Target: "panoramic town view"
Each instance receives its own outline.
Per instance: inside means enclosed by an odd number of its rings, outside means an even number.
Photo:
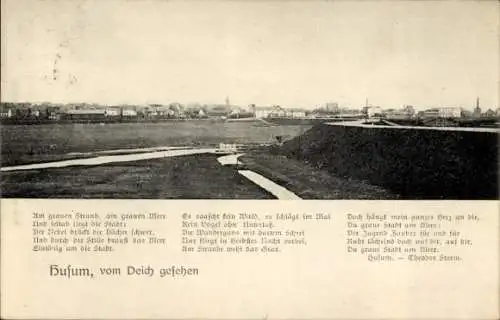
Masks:
[[[336,199],[369,199],[495,197],[496,142],[500,117],[491,108],[482,113],[478,98],[473,110],[445,107],[416,112],[414,107],[406,106],[400,109],[383,109],[377,106],[364,106],[358,110],[340,108],[337,103],[328,103],[312,110],[250,105],[246,108],[231,105],[227,97],[225,104],[184,106],[179,104],[136,106],[105,106],[82,104],[56,104],[2,103],[2,191],[4,197],[165,198]],[[340,145],[341,138],[347,150],[358,149],[359,165],[348,155],[331,154],[333,145]],[[472,175],[460,161],[475,161],[475,156],[483,174]],[[391,138],[384,146],[365,145],[366,135],[376,135],[375,140]],[[411,184],[398,178],[401,171],[418,175]],[[401,144],[391,131],[404,133],[412,145]],[[440,145],[441,150],[426,150],[425,140],[433,136],[432,144]],[[362,129],[352,140],[342,136],[354,128]],[[430,152],[438,158],[420,163],[418,159]],[[466,139],[471,155],[463,154],[464,150],[457,150]],[[405,147],[411,147],[413,151],[397,155]],[[400,159],[411,162],[403,170]],[[381,167],[375,172],[369,167],[375,164]],[[463,188],[464,180],[475,188]]]
[[[20,198],[193,199],[496,199],[498,195],[498,146],[500,111],[498,100],[498,48],[494,34],[495,18],[487,3],[447,3],[431,7],[435,15],[425,16],[430,9],[425,2],[398,4],[388,8],[378,2],[364,5],[373,9],[360,12],[356,4],[319,2],[303,5],[292,3],[277,7],[269,3],[214,3],[208,15],[206,5],[190,6],[181,2],[166,2],[156,6],[140,2],[122,6],[92,3],[77,7],[67,3],[68,10],[75,10],[76,20],[55,14],[53,7],[39,7],[36,16],[12,6],[9,33],[3,50],[1,120],[1,197]],[[131,9],[146,13],[149,19],[129,15]],[[88,13],[102,9],[103,16]],[[481,15],[483,23],[473,18]]]
[[[1,102],[0,113],[2,124],[96,123],[141,122],[158,122],[170,120],[210,119],[224,121],[250,121],[257,120],[279,124],[312,124],[327,121],[365,119],[379,119],[381,123],[389,125],[407,124],[425,126],[448,126],[497,127],[500,116],[500,107],[488,106],[484,111],[480,105],[480,100],[478,96],[473,104],[469,108],[456,106],[443,106],[430,108],[405,105],[398,108],[384,108],[380,106],[369,104],[367,99],[365,105],[358,108],[342,107],[336,102],[328,102],[308,108],[294,108],[277,105],[259,106],[252,104],[246,106],[232,105],[228,97],[222,104],[203,104],[199,103],[183,104],[176,102],[165,104],[123,105],[105,105],[82,103],[60,104],[47,102],[37,103],[17,103]],[[397,123],[391,123],[392,119]]]

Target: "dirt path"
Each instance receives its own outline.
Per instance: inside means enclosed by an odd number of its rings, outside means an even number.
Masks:
[[[302,199],[292,192],[261,175],[253,171],[249,170],[238,170],[238,173],[242,175],[251,181],[272,194],[278,199],[283,200],[300,200]],[[222,156],[217,159],[221,165],[234,165],[238,164],[238,158],[244,154],[233,154],[231,155]]]
[[[275,196],[280,200],[301,200],[301,198],[296,195],[292,192],[257,173],[250,170],[239,170],[238,172],[245,177],[261,187],[271,193]]]

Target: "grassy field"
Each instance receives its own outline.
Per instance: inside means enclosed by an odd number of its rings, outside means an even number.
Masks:
[[[392,199],[398,199],[399,195],[381,187],[370,184],[364,181],[334,176],[325,170],[319,169],[314,166],[298,160],[286,157],[282,155],[273,155],[266,153],[256,152],[245,155],[240,158],[245,165],[245,167],[262,175],[285,187],[303,199],[369,199],[373,200]]]
[[[265,143],[274,142],[276,136],[293,137],[305,132],[311,126],[267,126],[261,123],[243,122],[215,122],[208,120],[204,121],[167,122],[159,123],[132,123],[102,124],[59,124],[37,125],[15,125],[1,126],[1,166],[31,163],[45,161],[51,161],[69,158],[68,153],[77,152],[86,152],[117,149],[163,146],[200,145],[214,145],[221,142],[228,143]]]
[[[303,135],[287,141],[277,153],[327,171],[337,177],[367,181],[370,185],[376,185],[400,195],[401,199],[460,199],[489,200],[498,199],[498,132],[463,131],[401,128],[395,127],[388,128],[378,127],[334,126],[325,124],[316,126]]]
[[[137,199],[273,199],[274,197],[241,175],[233,168],[221,166],[216,160],[216,155],[197,155],[195,156],[186,156],[86,167],[57,168],[16,172],[6,172],[2,173],[1,185],[2,197],[41,198],[94,198]]]
[[[252,122],[229,123],[206,121],[191,121],[187,122],[98,124],[35,125],[29,126],[2,126],[2,166],[81,157],[70,153],[89,153],[107,150],[168,146],[207,146],[222,143],[273,143],[278,135],[288,140],[280,147],[276,145],[247,152],[241,159],[247,168],[263,175],[305,199],[496,199],[498,195],[498,133],[488,133],[423,130],[348,127],[324,125],[312,126],[273,126]],[[195,199],[266,199],[272,196],[236,172],[234,168],[220,166],[215,155],[206,154],[83,167],[75,167],[9,172],[1,172],[2,197],[77,198],[140,198],[151,199],[172,198]]]

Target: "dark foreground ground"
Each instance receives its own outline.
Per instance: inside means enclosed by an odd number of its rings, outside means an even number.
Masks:
[[[381,187],[370,184],[364,181],[353,179],[337,177],[324,170],[316,168],[312,165],[280,155],[273,155],[263,152],[257,152],[242,156],[240,159],[245,167],[262,175],[293,192],[303,199],[369,199],[373,200],[394,199],[398,199],[399,195]]]
[[[198,155],[194,156],[186,156],[103,165],[99,166],[58,168],[13,172],[3,172],[1,178],[2,197],[33,198],[104,198],[127,199],[270,199],[274,197],[244,177],[238,174],[234,168],[221,166],[217,161],[215,155]]]
[[[334,176],[362,180],[399,194],[401,199],[410,200],[424,199],[429,200],[495,200],[499,197],[498,180],[498,151],[499,131],[491,130],[469,130],[421,128],[367,126],[334,125],[320,124],[312,128],[305,133],[285,142],[281,148],[274,151],[278,154],[309,164],[315,168],[327,171]]]
[[[11,172],[3,172],[1,178],[2,197],[29,198],[80,198],[135,199],[274,199],[274,196],[239,174],[234,167],[220,165],[217,161],[217,156],[207,154],[175,157],[95,166],[82,166]],[[258,151],[240,157],[246,168],[254,171],[283,186],[304,199],[394,199],[398,196],[382,188],[370,185],[365,182],[335,177],[323,170],[319,170],[299,161],[279,156],[274,156]]]
[[[188,122],[177,124],[152,124],[148,126],[133,124],[65,126],[10,126],[2,129],[2,165],[56,160],[80,152],[169,145],[202,145],[223,143],[275,143],[277,134],[286,138],[283,144],[249,151],[241,159],[247,168],[261,174],[305,199],[448,199],[485,200],[498,199],[498,132],[469,132],[438,130],[417,130],[401,128],[366,127],[319,125],[313,127],[295,126],[282,127],[248,123],[243,124],[198,122]],[[237,173],[235,168],[221,166],[214,155],[198,155],[95,166],[11,172],[1,174],[2,197],[73,198],[214,199],[261,199],[274,198],[270,194]]]

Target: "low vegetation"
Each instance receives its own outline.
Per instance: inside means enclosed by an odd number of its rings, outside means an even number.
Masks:
[[[233,168],[220,166],[214,155],[197,155],[195,156],[186,156],[85,167],[53,168],[49,169],[2,173],[1,185],[2,197],[41,198],[104,198],[127,199],[273,199],[273,196],[239,174]]]
[[[310,126],[271,126],[260,123],[232,123],[201,121],[152,123],[87,124],[33,125],[20,126],[16,125],[8,126],[0,126],[1,132],[1,165],[5,166],[30,163],[75,158],[74,152],[84,153],[105,150],[139,148],[165,146],[196,146],[217,145],[221,142],[226,143],[271,143],[275,141],[277,136],[292,137],[300,134],[310,128]]]
[[[296,194],[303,199],[372,199],[376,200],[385,199],[398,199],[398,195],[381,187],[371,185],[365,181],[337,177],[308,163],[289,158],[282,155],[271,155],[267,153],[259,152],[254,152],[240,158],[246,168],[262,175],[285,187]]]
[[[305,134],[285,142],[282,148],[275,150],[276,154],[283,155],[311,165],[315,168],[325,170],[336,177],[366,181],[370,184],[379,186],[401,195],[401,199],[496,199],[498,195],[498,132],[473,132],[438,130],[420,130],[395,128],[334,126],[323,124],[314,127]]]

